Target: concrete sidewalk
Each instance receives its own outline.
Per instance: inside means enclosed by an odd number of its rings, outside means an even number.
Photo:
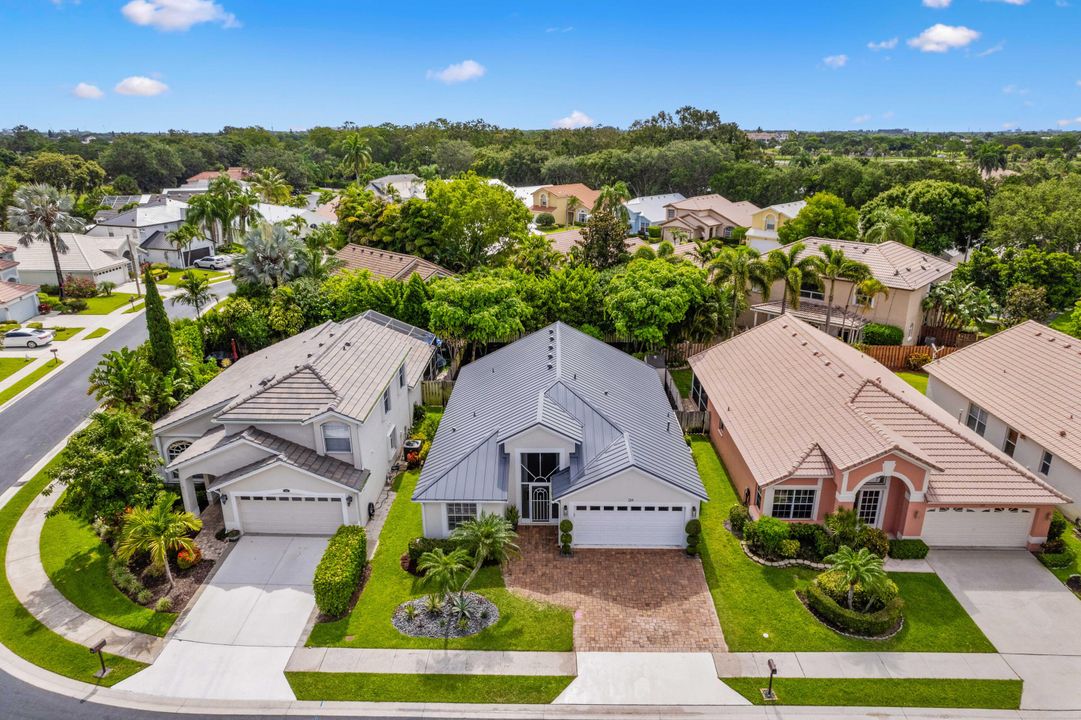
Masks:
[[[1018,675],[1001,655],[990,653],[828,652],[782,653],[718,653],[713,656],[718,675],[722,677],[769,677],[768,660],[773,659],[778,669],[778,677],[791,678],[864,678],[925,679],[937,678],[954,679],[1019,679]]]

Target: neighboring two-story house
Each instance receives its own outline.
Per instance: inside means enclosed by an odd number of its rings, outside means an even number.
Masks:
[[[750,226],[745,235],[745,244],[763,254],[781,246],[778,236],[778,230],[786,222],[796,217],[801,210],[807,205],[806,201],[796,201],[794,202],[771,205],[752,214]]]
[[[186,510],[199,513],[199,488],[205,489],[210,502],[221,503],[226,527],[249,533],[331,535],[341,524],[367,524],[410,427],[415,406],[421,402],[420,383],[432,373],[435,338],[431,334],[372,311],[339,323],[328,322],[242,358],[154,424],[155,445],[166,461],[167,481],[179,483]]]
[[[685,196],[679,193],[669,193],[658,195],[637,197],[623,203],[627,211],[630,227],[630,234],[647,234],[649,227],[661,225],[667,218],[666,205],[684,200]]]
[[[170,240],[168,236],[185,222],[188,204],[174,199],[154,199],[148,204],[138,206],[111,217],[104,216],[86,233],[93,237],[115,239],[116,248],[102,247],[101,249],[111,254],[130,258],[132,247],[142,261],[161,263],[177,268],[187,267],[195,259],[213,254],[213,245],[208,238],[199,238],[181,252]]]
[[[886,286],[888,294],[865,299],[858,297],[856,283],[838,278],[834,287],[833,309],[830,315],[830,334],[849,341],[859,341],[864,325],[870,322],[895,326],[903,330],[903,345],[919,344],[924,314],[922,303],[933,284],[947,281],[955,267],[947,261],[893,241],[877,244],[809,237],[800,241],[806,246],[805,255],[822,255],[821,247],[825,245],[842,250],[847,258],[864,263],[870,268],[872,275]],[[827,280],[822,287],[807,283],[801,290],[799,308],[787,304],[786,309],[798,318],[820,329],[825,329],[829,286]],[[782,314],[783,280],[773,282],[768,300],[764,300],[759,292],[751,292],[750,309],[739,318],[741,326],[753,326]],[[779,249],[784,252],[789,245]]]
[[[17,247],[0,244],[0,322],[13,322],[22,323],[37,315],[38,307],[37,292],[39,288],[35,285],[20,284],[18,268],[19,262],[15,260],[14,254]]]
[[[1057,331],[1034,321],[1027,321],[938,359],[925,367],[929,375],[927,396],[960,422],[1075,501],[1062,509],[1073,519],[1081,513],[1076,500],[1081,498],[1081,340]]]
[[[760,209],[748,201],[733,202],[716,193],[698,196],[670,203],[665,206],[665,220],[661,225],[662,239],[676,244],[694,240],[716,238],[732,238],[737,228],[750,226],[753,214]]]
[[[534,218],[543,213],[551,214],[557,224],[568,225],[583,224],[588,220],[599,197],[599,192],[581,183],[542,186],[531,192],[532,202],[530,210]]]
[[[572,544],[578,547],[679,547],[686,544],[685,523],[698,516],[701,502],[708,499],[680,427],[655,368],[558,321],[462,368],[412,497],[422,508],[424,534],[430,537],[445,537],[461,523],[486,513],[503,516],[509,506],[517,508],[522,525],[555,526],[564,518],[573,521]]]

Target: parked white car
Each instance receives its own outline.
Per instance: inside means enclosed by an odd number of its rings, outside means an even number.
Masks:
[[[223,270],[229,267],[232,263],[232,259],[228,256],[216,255],[211,255],[196,260],[192,263],[194,267],[217,270]]]
[[[3,348],[27,348],[31,349],[50,344],[54,338],[54,333],[49,330],[30,328],[22,328],[9,331],[4,335],[3,342]]]

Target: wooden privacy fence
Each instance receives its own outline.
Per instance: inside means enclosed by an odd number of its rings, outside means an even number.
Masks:
[[[422,401],[422,405],[437,407],[445,407],[451,395],[454,385],[454,381],[438,380],[422,381],[421,389]]]
[[[696,354],[704,351],[718,344],[727,338],[717,337],[709,341],[696,343],[688,342],[683,342],[672,345],[664,349],[664,355],[667,365],[681,366],[686,359]]]
[[[921,326],[920,339],[924,341],[928,338],[934,338],[933,342],[939,347],[946,346],[959,348],[976,342],[979,338],[977,333],[940,326],[925,325]]]
[[[933,358],[940,358],[957,350],[955,347],[940,347],[936,350],[929,346],[892,346],[866,345],[861,347],[864,353],[878,361],[892,371],[913,370],[908,364],[910,356],[921,353]]]
[[[709,429],[709,411],[676,411],[677,418],[684,433],[706,433]]]

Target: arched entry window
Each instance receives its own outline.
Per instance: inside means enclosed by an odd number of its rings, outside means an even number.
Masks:
[[[178,440],[168,445],[166,453],[168,462],[173,461],[193,444],[192,442],[187,440]]]

